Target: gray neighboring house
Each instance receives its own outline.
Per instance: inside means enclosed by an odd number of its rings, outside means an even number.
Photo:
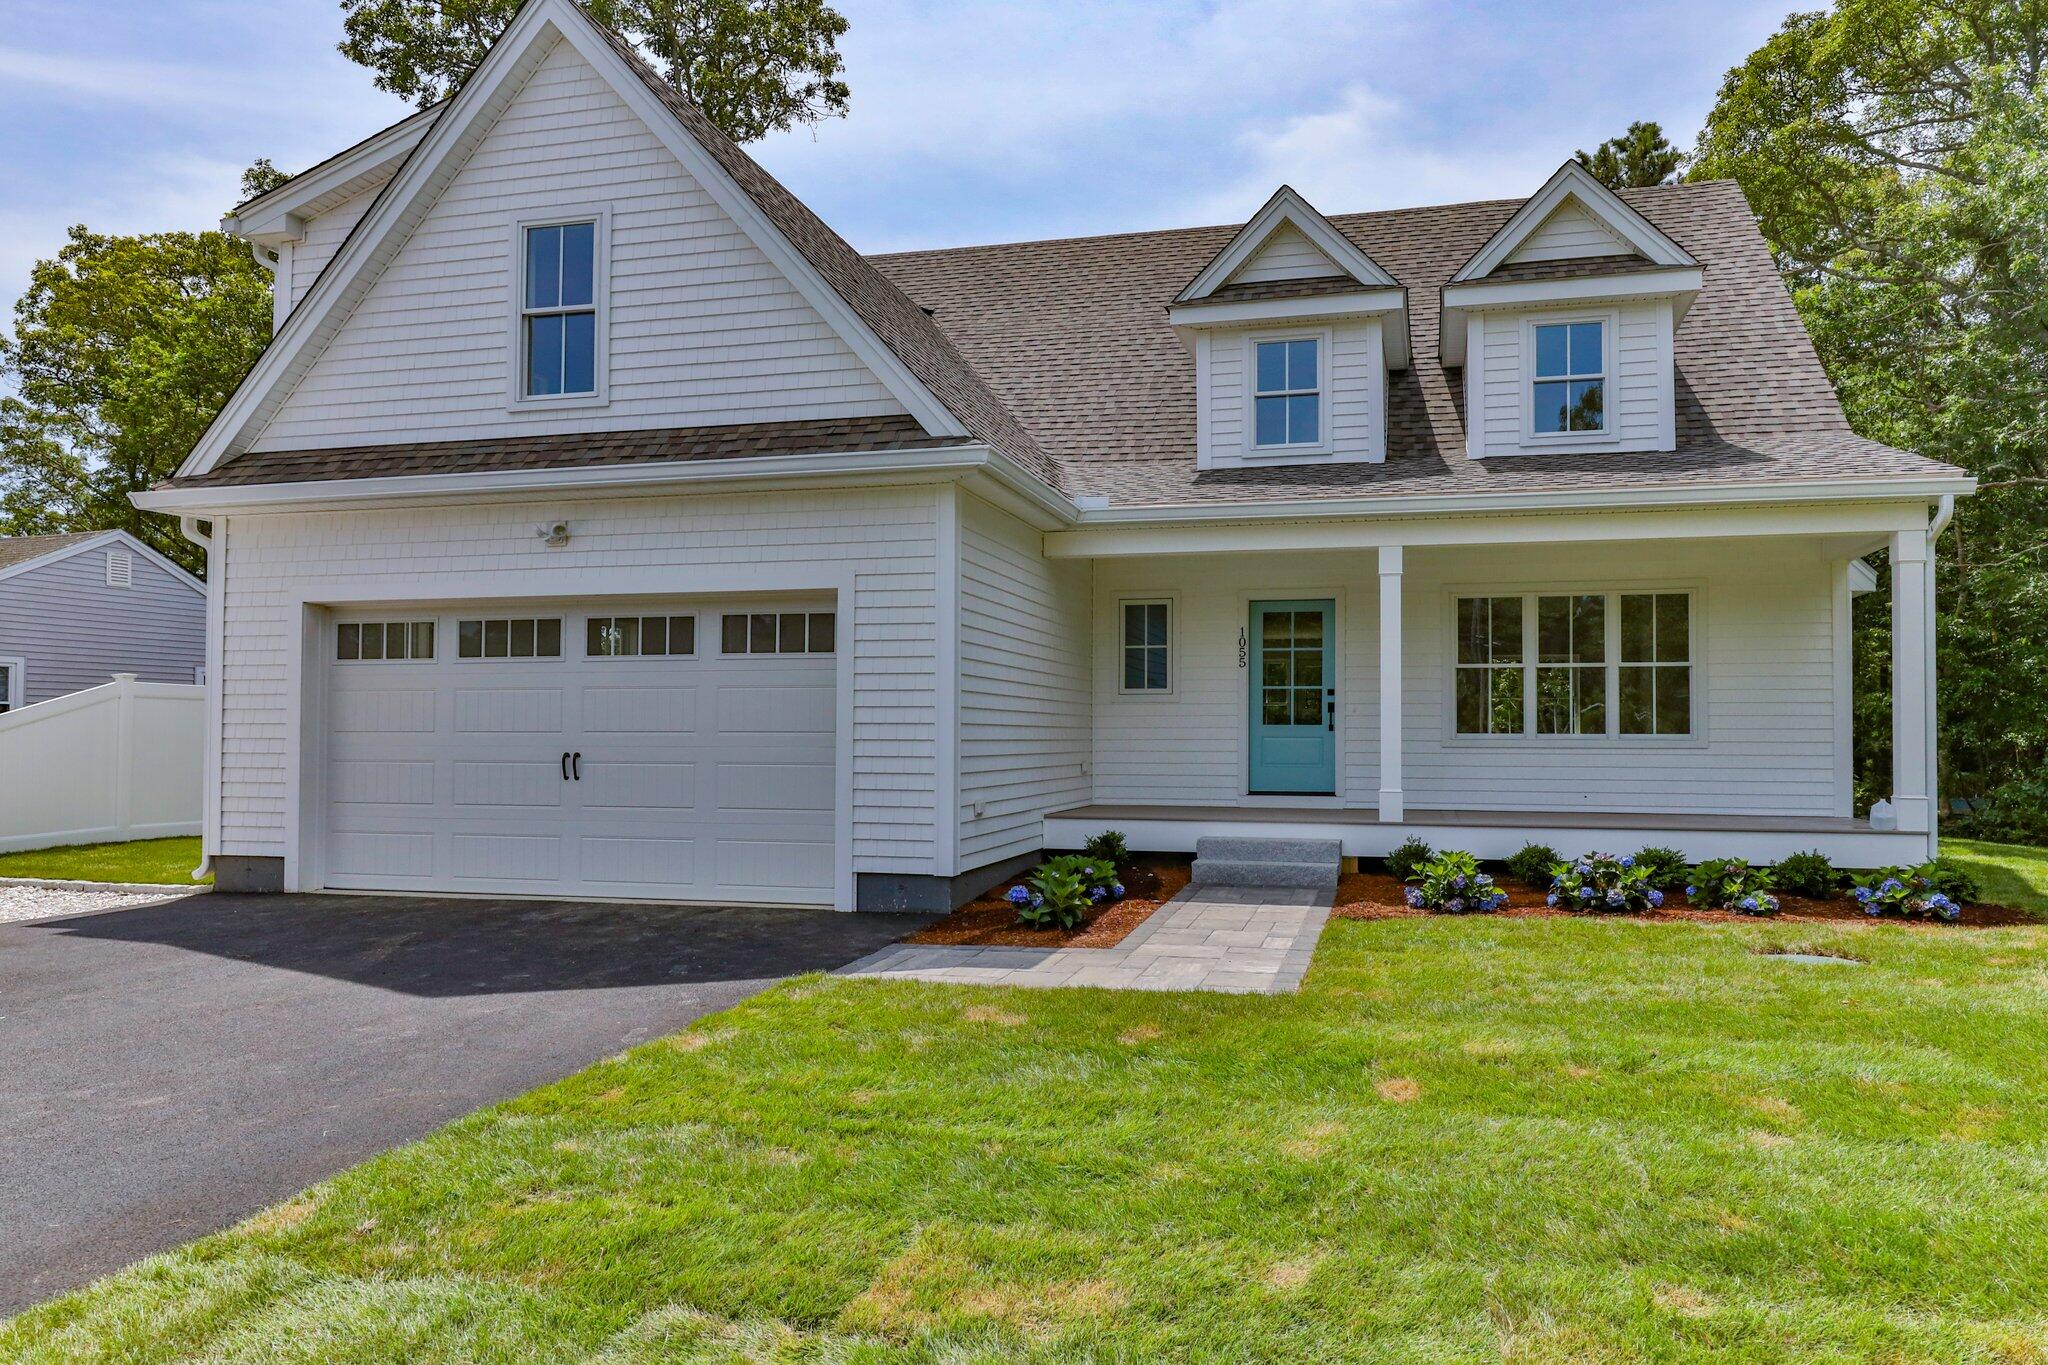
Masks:
[[[116,672],[135,673],[141,681],[191,684],[201,680],[205,656],[205,591],[204,584],[123,530],[0,538],[0,712],[108,683]]]

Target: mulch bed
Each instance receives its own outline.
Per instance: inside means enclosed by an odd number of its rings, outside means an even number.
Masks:
[[[1724,910],[1691,908],[1682,892],[1668,893],[1664,908],[1643,914],[1607,916],[1548,907],[1544,893],[1497,876],[1498,885],[1509,894],[1509,902],[1493,914],[1508,917],[1571,917],[1624,918],[1651,921],[1685,921],[1715,923],[1752,923],[1775,920],[1828,920],[1872,922],[1851,899],[1822,900],[1780,894],[1781,910],[1777,916],[1753,917]],[[1404,902],[1403,883],[1385,872],[1347,874],[1340,879],[1333,918],[1376,920],[1425,916],[1431,912],[1411,908]],[[1961,927],[1989,927],[2039,924],[2038,920],[2023,911],[2006,906],[1966,903],[1960,923]]]
[[[1108,948],[1118,943],[1188,884],[1190,867],[1188,858],[1141,854],[1120,871],[1127,894],[1123,900],[1096,907],[1076,930],[1025,928],[1016,923],[1016,910],[1004,897],[1012,885],[1022,884],[1023,877],[1009,880],[937,922],[907,937],[906,943],[964,946]]]

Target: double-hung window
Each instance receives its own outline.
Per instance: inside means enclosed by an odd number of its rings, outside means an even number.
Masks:
[[[1171,691],[1170,658],[1170,603],[1166,601],[1124,602],[1122,610],[1122,691],[1129,693],[1165,693]]]
[[[1532,402],[1532,432],[1538,437],[1606,431],[1604,322],[1593,320],[1533,324],[1531,330],[1534,355]]]
[[[1689,737],[1695,732],[1692,597],[1688,592],[1539,593],[1459,598],[1456,603],[1456,644],[1452,706],[1458,735]]]
[[[524,261],[521,330],[523,357],[522,397],[535,398],[586,396],[597,394],[597,224],[594,220],[523,228]]]
[[[1320,343],[1316,337],[1255,341],[1254,441],[1258,449],[1321,445],[1322,438]]]

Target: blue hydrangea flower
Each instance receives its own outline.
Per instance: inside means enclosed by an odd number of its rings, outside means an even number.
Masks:
[[[1453,898],[1447,902],[1445,907],[1447,911],[1454,914],[1463,912],[1465,908],[1465,901],[1461,898]]]
[[[1904,889],[1902,883],[1893,878],[1887,878],[1877,889],[1878,893],[1882,895],[1892,894]]]
[[[1739,903],[1738,908],[1750,912],[1756,911],[1759,907],[1758,902],[1754,896],[1743,898]]]
[[[1405,889],[1404,896],[1410,908],[1422,908],[1424,901],[1423,893],[1418,888],[1410,887]]]
[[[1647,893],[1648,904],[1653,908],[1660,908],[1664,903],[1663,893],[1655,888],[1650,888]]]
[[[1090,889],[1089,895],[1091,901],[1098,904],[1104,901],[1108,895],[1108,888],[1097,886]]]
[[[1549,907],[1556,908],[1559,899],[1557,894],[1553,891],[1546,896],[1546,903]]]
[[[1460,874],[1453,878],[1451,885],[1453,889],[1462,891],[1466,888],[1468,879],[1464,874]]]
[[[1113,898],[1120,899],[1127,895],[1126,888],[1120,883],[1113,885],[1110,889],[1110,894]]]
[[[1635,859],[1633,855],[1626,855],[1620,859],[1620,865],[1625,869],[1629,869],[1635,867]]]
[[[1696,886],[1688,885],[1685,889],[1685,893],[1688,898],[1696,897],[1698,893]]]
[[[1032,900],[1032,893],[1023,886],[1015,886],[1007,894],[1007,900],[1014,905],[1021,906]]]
[[[1029,895],[1028,903],[1033,908],[1039,908],[1043,906],[1044,902],[1044,898],[1041,894],[1033,893]]]

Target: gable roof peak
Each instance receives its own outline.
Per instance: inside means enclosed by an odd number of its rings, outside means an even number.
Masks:
[[[1632,251],[1656,266],[1699,266],[1695,258],[1595,176],[1581,163],[1573,159],[1565,161],[1467,261],[1450,282],[1454,284],[1478,281],[1491,275],[1563,205],[1575,202],[1581,210]]]
[[[1176,305],[1204,300],[1228,283],[1274,235],[1290,227],[1305,237],[1338,271],[1366,289],[1399,289],[1394,277],[1374,261],[1291,186],[1283,183],[1174,299]]]

